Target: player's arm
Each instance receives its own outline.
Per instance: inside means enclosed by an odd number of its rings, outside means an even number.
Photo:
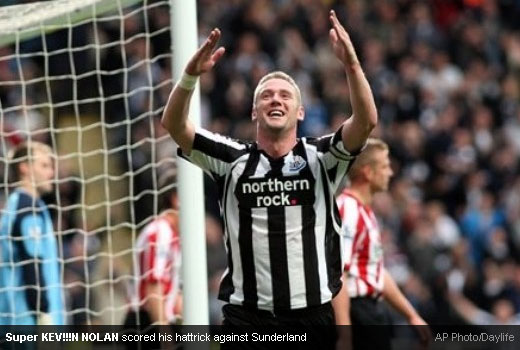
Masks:
[[[183,315],[183,295],[180,291],[176,296],[174,310],[174,314],[177,320],[178,319],[182,319]]]
[[[350,325],[350,299],[348,295],[346,283],[346,279],[347,277],[345,272],[342,279],[342,287],[340,291],[332,300],[332,304],[334,311],[336,325]]]
[[[24,255],[34,260],[29,264],[25,264],[21,267],[25,298],[29,310],[35,313],[36,323],[40,325],[59,324],[48,314],[49,310],[48,289],[46,283],[43,264],[44,256],[44,247],[42,244],[43,237],[45,233],[45,222],[42,216],[31,213],[24,213],[16,219],[20,222],[19,227]]]
[[[426,324],[418,314],[413,306],[409,302],[400,290],[396,283],[386,269],[383,269],[384,273],[384,282],[383,295],[386,301],[397,311],[407,319],[410,324],[415,324],[419,323]]]
[[[342,256],[344,269],[342,277],[342,288],[339,294],[333,300],[333,305],[335,314],[336,324],[341,325],[351,325],[350,314],[350,297],[348,293],[347,283],[348,279],[348,273],[354,252],[354,246],[353,242],[355,237],[356,231],[357,215],[358,215],[356,203],[354,201],[346,200],[344,196],[340,196],[338,203],[342,210],[342,217],[341,238],[343,241],[343,250],[345,253],[343,257]],[[344,214],[348,212],[348,216]]]
[[[151,281],[145,284],[144,293],[145,302],[143,307],[147,312],[150,317],[152,323],[163,325],[166,325],[167,323],[164,307],[163,285],[158,281]]]
[[[338,338],[336,344],[336,349],[340,349],[343,350],[352,348],[351,333],[350,327],[343,327],[346,326],[351,325],[350,312],[350,298],[348,294],[346,281],[347,277],[347,273],[344,271],[342,281],[343,283],[340,291],[332,301],[332,305],[334,310],[335,320],[336,325],[341,327],[337,327],[337,332]]]
[[[386,269],[383,269],[384,273],[384,282],[383,295],[386,301],[397,311],[406,318],[409,324],[415,326],[423,326],[417,328],[418,331],[421,338],[425,342],[430,340],[431,334],[426,322],[422,318],[415,309],[409,302],[400,290],[395,281],[391,276]]]
[[[365,76],[357,56],[356,52],[349,35],[337,18],[335,12],[331,10],[329,17],[332,27],[329,34],[332,46],[335,54],[343,63],[349,86],[351,103],[353,111],[352,116],[344,124],[342,131],[342,137],[343,143],[346,149],[351,152],[357,151],[364,145],[366,140],[377,123],[378,117],[373,95],[369,84]]]
[[[196,82],[201,74],[210,70],[224,53],[225,49],[221,47],[214,51],[221,34],[219,29],[214,29],[202,45],[190,60],[185,69],[184,74],[180,81],[174,87],[170,95],[164,110],[161,122],[163,126],[169,133],[185,154],[190,154],[195,136],[195,128],[188,118],[190,102]]]

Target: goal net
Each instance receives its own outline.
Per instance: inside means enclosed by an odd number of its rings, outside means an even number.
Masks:
[[[174,144],[159,124],[162,110],[172,86],[171,69],[170,10],[168,0],[57,0],[0,7],[0,205],[3,216],[6,200],[13,189],[9,182],[9,153],[18,143],[39,141],[50,145],[54,152],[54,190],[43,198],[50,211],[57,242],[66,321],[70,324],[121,324],[131,301],[128,295],[136,292],[134,270],[137,263],[133,249],[140,229],[157,214],[158,178],[165,171],[174,166]],[[3,255],[0,249],[0,268],[21,266],[25,262]],[[0,246],[12,244],[12,238],[2,231]],[[0,293],[10,288],[0,284]]]

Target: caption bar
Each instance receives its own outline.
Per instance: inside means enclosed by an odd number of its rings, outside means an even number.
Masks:
[[[123,334],[116,332],[101,333],[97,332],[44,332],[37,334],[22,334],[7,332],[4,339],[8,342],[20,343],[33,342],[116,342],[177,342],[181,343],[190,342],[217,342],[219,343],[232,342],[307,342],[307,333],[298,334],[284,333],[263,334],[256,332],[237,334],[186,333],[177,333],[173,334],[169,333],[133,334]]]

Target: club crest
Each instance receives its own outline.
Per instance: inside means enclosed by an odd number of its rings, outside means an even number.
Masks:
[[[293,157],[292,161],[291,161],[285,166],[288,172],[296,172],[302,169],[306,166],[307,163],[303,157],[297,155]]]

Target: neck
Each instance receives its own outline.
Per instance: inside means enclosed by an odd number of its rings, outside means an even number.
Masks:
[[[178,211],[174,209],[169,209],[164,211],[163,211],[161,215],[170,223],[170,225],[176,229],[178,228]]]
[[[21,186],[19,187],[22,189],[28,194],[35,198],[39,198],[39,194],[36,188],[28,181],[23,181]]]
[[[259,130],[257,133],[257,143],[259,148],[267,153],[270,157],[274,158],[278,158],[283,156],[289,153],[293,148],[297,142],[296,137],[296,131],[292,132],[288,136],[283,136],[279,134],[270,134],[264,133]]]
[[[374,193],[370,190],[370,188],[369,184],[357,184],[353,183],[350,188],[347,189],[347,191],[354,195],[362,204],[367,205],[371,205]]]

